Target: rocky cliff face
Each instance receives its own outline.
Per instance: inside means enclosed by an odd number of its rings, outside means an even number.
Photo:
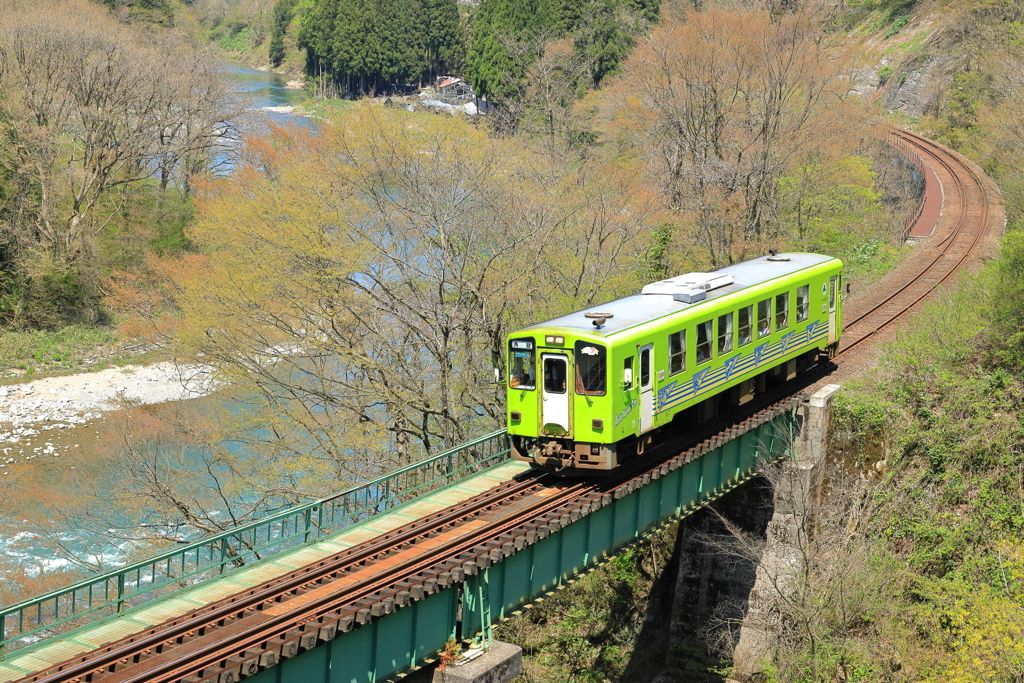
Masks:
[[[929,57],[916,64],[908,65],[904,71],[896,76],[884,92],[884,105],[887,110],[896,111],[914,117],[920,117],[934,108],[942,88],[949,80],[947,60],[937,57]]]
[[[654,683],[688,683],[692,681],[723,681],[713,670],[728,662],[739,636],[738,625],[746,613],[757,570],[755,563],[730,550],[737,530],[751,539],[764,539],[774,512],[771,488],[764,479],[755,479],[716,502],[712,508],[699,511],[678,524],[672,561],[666,567],[650,595],[647,614],[624,680],[653,680],[629,677],[631,673],[658,671]]]

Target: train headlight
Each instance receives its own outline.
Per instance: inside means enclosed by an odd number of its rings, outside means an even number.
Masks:
[[[564,336],[546,335],[545,338],[545,343],[552,345],[564,345]]]

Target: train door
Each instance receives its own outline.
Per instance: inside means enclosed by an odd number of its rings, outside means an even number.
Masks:
[[[653,427],[654,407],[652,360],[652,345],[648,344],[640,348],[639,357],[640,413],[640,433],[646,432]]]
[[[568,390],[568,377],[569,363],[567,355],[543,353],[542,358],[543,375],[542,390],[542,417],[543,431],[552,434],[563,434],[568,435],[570,431],[570,396]]]
[[[828,290],[828,301],[829,321],[828,340],[830,344],[835,343],[837,339],[837,332],[836,325],[838,293],[838,276],[832,276],[829,281]]]

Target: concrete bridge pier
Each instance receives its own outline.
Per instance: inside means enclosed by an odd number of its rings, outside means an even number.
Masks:
[[[445,671],[434,670],[432,683],[509,683],[522,672],[522,649],[518,646],[493,640],[486,652],[477,658],[464,663],[458,662],[454,665],[447,667]]]
[[[775,606],[780,599],[794,595],[808,559],[808,546],[814,522],[814,513],[819,503],[827,442],[829,408],[833,397],[840,385],[827,385],[812,396],[809,402],[798,409],[795,459],[783,462],[773,479],[773,515],[768,523],[764,553],[757,567],[754,585],[749,594],[747,610],[733,655],[734,676],[745,681],[757,680],[764,671],[763,664],[771,659],[781,616]]]
[[[463,658],[450,664],[443,670],[437,665],[427,666],[402,677],[402,683],[509,683],[522,673],[522,650],[519,646],[492,639],[485,649],[470,649],[463,651]]]

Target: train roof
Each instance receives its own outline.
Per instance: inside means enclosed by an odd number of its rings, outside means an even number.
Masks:
[[[578,331],[591,336],[606,337],[674,313],[678,313],[747,288],[786,276],[834,260],[834,257],[809,253],[787,253],[753,259],[708,273],[691,273],[648,285],[643,289],[651,293],[635,294],[533,325],[520,331],[526,331],[536,328],[559,328]],[[693,303],[677,300],[676,293],[691,285],[699,289],[702,285],[709,288],[704,293],[705,299]],[[612,313],[599,330],[594,325],[594,318],[600,313]]]

